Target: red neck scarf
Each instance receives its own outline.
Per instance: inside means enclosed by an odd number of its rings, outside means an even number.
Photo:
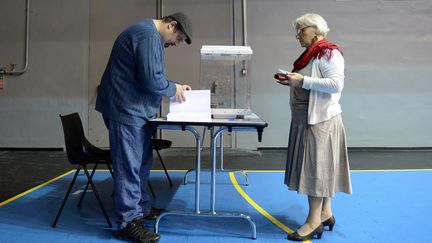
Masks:
[[[332,55],[331,51],[335,49],[339,50],[343,56],[343,53],[341,49],[338,45],[337,45],[330,42],[325,38],[315,43],[310,47],[304,51],[298,59],[294,62],[293,67],[293,71],[297,71],[302,69],[307,66],[307,65],[312,59],[316,58],[321,59],[324,55],[329,61],[332,57]]]

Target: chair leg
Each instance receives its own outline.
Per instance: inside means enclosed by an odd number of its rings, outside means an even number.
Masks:
[[[110,164],[106,164],[108,169],[109,169],[110,175],[111,173],[112,178],[114,178],[114,176],[112,168]]]
[[[59,219],[60,216],[62,212],[66,202],[76,180],[77,176],[78,175],[81,168],[79,165],[74,176],[70,184],[66,194],[61,205],[59,210],[52,225],[53,228],[55,228]]]
[[[171,188],[173,185],[173,184],[168,173],[164,163],[161,156],[159,152],[159,150],[156,150],[158,156],[161,164],[163,168],[167,178],[169,182]]]
[[[91,187],[98,202],[101,208],[109,226],[111,229],[112,225],[111,222],[103,204],[94,184],[92,180],[92,179],[89,174],[86,166],[84,164],[84,170]]]
[[[156,196],[152,187],[150,181],[148,181],[148,187],[154,199],[155,197],[156,199]]]
[[[81,207],[82,202],[87,191],[89,185],[89,181],[87,181],[87,183],[83,192],[79,201],[77,205],[79,207]],[[96,163],[93,169],[90,177],[93,178],[93,177],[98,165],[98,163]]]

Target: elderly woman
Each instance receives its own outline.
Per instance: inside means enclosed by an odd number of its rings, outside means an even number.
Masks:
[[[276,73],[275,77],[279,83],[290,87],[290,105],[292,116],[286,165],[285,184],[291,189],[308,196],[309,213],[305,223],[295,232],[288,235],[289,240],[299,241],[308,240],[315,236],[320,239],[326,225],[332,231],[336,221],[331,208],[331,199],[336,192],[352,193],[349,170],[345,132],[341,117],[341,108],[339,101],[344,84],[344,60],[342,50],[336,45],[330,42],[325,38],[329,30],[326,22],[319,14],[309,13],[300,17],[295,21],[296,37],[299,41],[301,46],[307,48],[294,63],[293,72]]]

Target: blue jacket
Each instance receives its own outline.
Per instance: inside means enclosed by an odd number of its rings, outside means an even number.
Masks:
[[[103,74],[99,88],[96,103],[96,110],[102,113],[105,118],[127,125],[140,126],[146,124],[147,120],[156,116],[160,106],[163,96],[171,97],[175,95],[176,91],[175,82],[165,79],[164,50],[164,44],[162,39],[154,24],[152,19],[146,19],[129,27],[118,36],[115,42],[106,68]]]

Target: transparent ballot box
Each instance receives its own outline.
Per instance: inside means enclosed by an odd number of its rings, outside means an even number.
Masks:
[[[250,101],[251,91],[251,84],[248,79],[249,75],[249,70],[252,51],[249,46],[233,46],[211,45],[203,45],[201,49],[200,74],[200,89],[209,89],[211,92],[211,105],[213,118],[240,118],[251,113]]]

